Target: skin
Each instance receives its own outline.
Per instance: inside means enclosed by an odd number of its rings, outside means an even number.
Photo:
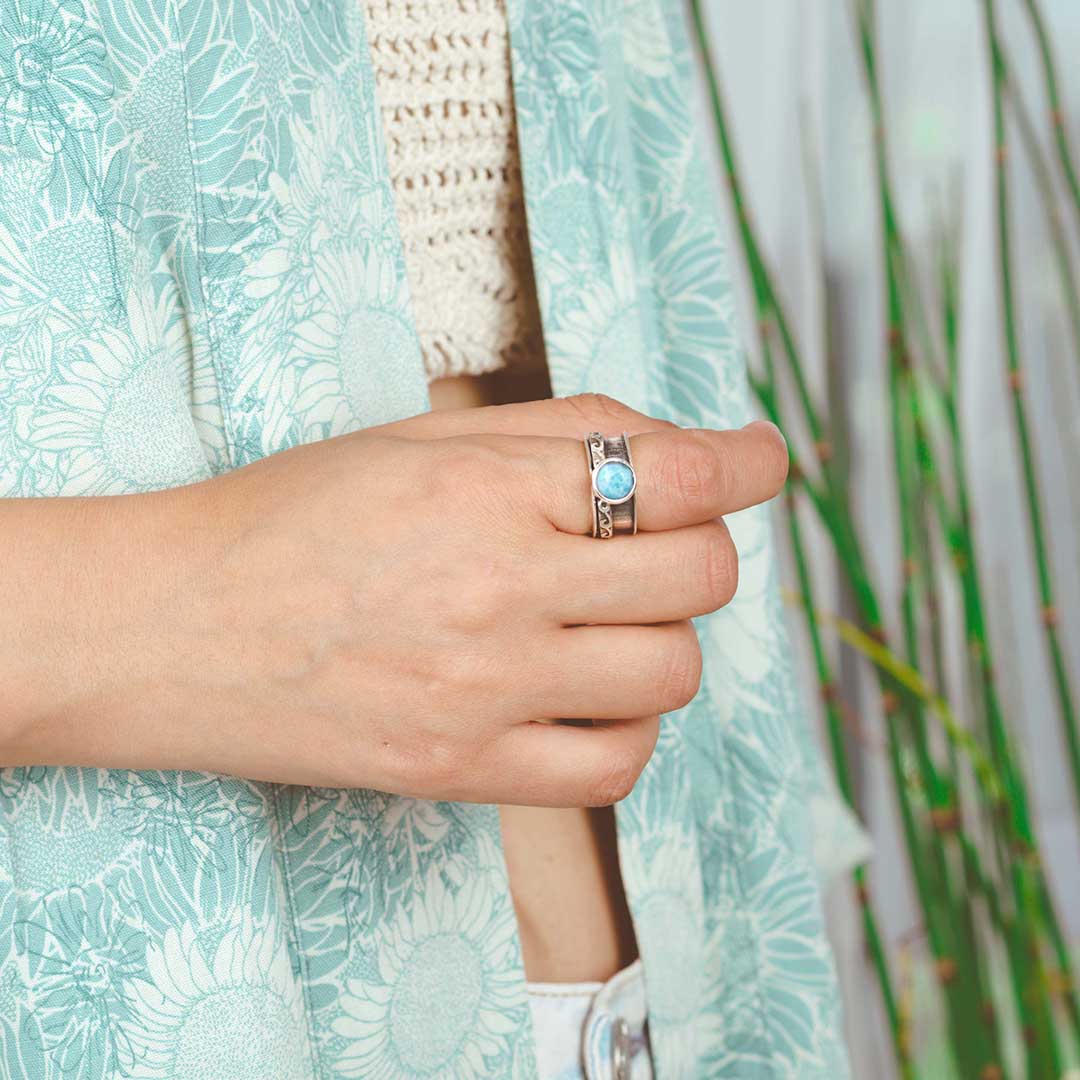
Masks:
[[[628,794],[654,748],[660,714],[682,708],[698,691],[702,661],[690,619],[726,605],[737,585],[737,556],[721,516],[776,495],[787,473],[786,445],[774,426],[758,423],[737,431],[681,430],[602,397],[584,397],[442,411],[292,449],[208,481],[162,492],[105,498],[0,500],[0,537],[4,538],[6,602],[0,606],[0,759],[7,765],[60,765],[209,771],[283,783],[372,788],[418,797],[554,808],[608,807]],[[588,480],[580,437],[588,430],[630,431],[638,479],[640,535],[599,543],[589,536]],[[595,721],[591,727],[556,724],[566,718]]]
[[[613,807],[548,808],[504,804],[499,808],[503,848],[527,977],[539,983],[602,982],[632,962],[638,954],[636,937],[623,886],[619,862]],[[441,410],[538,400],[552,397],[546,365],[529,368],[511,367],[480,376],[459,376],[435,380],[429,387],[432,409]]]

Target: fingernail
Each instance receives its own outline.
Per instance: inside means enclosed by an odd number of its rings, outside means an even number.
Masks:
[[[744,426],[744,430],[755,426],[759,427],[768,428],[775,432],[777,436],[786,443],[786,439],[781,430],[777,425],[767,420],[756,420]]]

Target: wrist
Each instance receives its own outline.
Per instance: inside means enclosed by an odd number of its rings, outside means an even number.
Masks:
[[[194,515],[202,497],[195,487],[129,496],[17,500],[5,504],[0,522],[18,553],[8,575],[14,632],[3,654],[4,705],[0,707],[0,749],[5,764],[136,766],[158,741],[174,710],[168,702],[182,676],[185,651],[179,648],[183,623],[190,622],[185,594],[204,556],[205,530]]]

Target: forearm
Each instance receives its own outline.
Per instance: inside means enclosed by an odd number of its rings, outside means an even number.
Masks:
[[[184,625],[191,626],[192,578],[201,562],[193,556],[203,542],[192,505],[199,497],[195,489],[103,498],[0,499],[0,548],[6,552],[3,578],[4,602],[0,607],[0,765],[59,764],[139,765],[147,753],[157,756],[160,768],[168,766],[170,699],[188,661],[182,638]]]

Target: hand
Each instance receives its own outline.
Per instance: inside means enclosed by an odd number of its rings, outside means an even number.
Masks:
[[[766,500],[781,489],[788,465],[783,439],[771,424],[753,424],[739,431],[690,431],[650,419],[606,398],[585,397],[430,414],[297,448],[184,490],[189,554],[183,556],[183,599],[159,614],[165,639],[144,653],[166,658],[169,674],[132,680],[143,692],[110,723],[119,731],[105,760],[79,763],[193,769],[316,786],[367,787],[426,798],[561,806],[606,805],[628,794],[654,748],[660,715],[689,703],[700,685],[701,657],[690,618],[722,607],[736,592],[738,556],[720,516]],[[638,484],[638,536],[597,541],[590,536],[590,487],[581,437],[589,430],[630,433]],[[554,724],[559,719],[593,720],[594,726]]]

